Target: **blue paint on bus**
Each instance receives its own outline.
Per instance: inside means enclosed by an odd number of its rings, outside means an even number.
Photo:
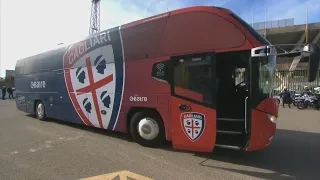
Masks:
[[[22,59],[17,61],[16,67],[15,71],[16,71],[15,85],[16,89],[16,105],[19,110],[29,113],[34,114],[36,103],[39,99],[44,102],[46,115],[48,117],[80,124],[85,124],[74,107],[68,92],[68,89],[66,83],[64,71],[63,57],[70,47],[66,46],[58,49],[46,52]],[[114,103],[109,125],[103,128],[113,129],[115,125],[121,104],[124,78],[123,71],[124,73],[124,67],[121,39],[119,27],[118,27],[103,31],[100,34],[109,32],[112,40],[112,44],[115,62],[116,83],[115,92]],[[90,47],[89,51],[90,51],[104,45],[103,44],[99,44],[94,47]],[[96,37],[93,35],[88,37],[85,41],[90,44],[89,39]]]

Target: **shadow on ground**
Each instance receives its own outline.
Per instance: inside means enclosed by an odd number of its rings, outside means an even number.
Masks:
[[[305,180],[312,179],[318,179],[320,175],[320,133],[312,133],[278,129],[275,137],[271,145],[265,150],[253,152],[243,152],[221,149],[216,149],[211,153],[195,153],[189,152],[199,157],[205,158],[207,159],[199,163],[199,165],[206,167],[219,169],[236,173],[247,175],[254,177],[266,179],[281,179],[285,180],[290,179],[301,179]],[[110,131],[86,126],[57,120],[50,119],[51,122],[69,126],[70,127],[80,129],[87,131],[125,140],[133,143],[133,141],[129,134],[114,132]],[[208,163],[211,160],[258,168],[266,170],[272,171],[275,173],[267,173],[228,168],[216,166],[212,162]],[[162,149],[169,151],[177,152],[180,150],[174,150],[171,143],[166,143]]]
[[[267,179],[301,179],[305,180],[310,179],[318,179],[320,175],[320,134],[313,133],[284,130],[279,129],[273,143],[266,149],[262,151],[252,152],[241,152],[221,150],[215,150],[212,154],[197,153],[194,155],[206,158],[208,159],[199,164],[203,166],[225,170],[260,178]],[[220,161],[263,169],[272,171],[275,173],[264,173],[237,169],[223,168],[212,165],[207,165],[206,161],[213,160]]]
[[[99,134],[104,135],[111,137],[118,138],[124,140],[126,140],[130,142],[133,142],[133,140],[130,135],[126,133],[116,132],[108,130],[98,128],[94,127],[87,126],[83,124],[78,124],[70,122],[60,120],[49,118],[48,118],[44,121],[46,121],[59,124],[73,128],[84,130],[90,132]],[[38,120],[34,115],[30,115],[28,114],[27,116],[35,119]]]

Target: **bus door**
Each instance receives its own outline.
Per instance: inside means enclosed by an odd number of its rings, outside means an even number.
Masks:
[[[203,152],[211,152],[214,147],[216,139],[216,98],[217,86],[216,69],[215,54],[211,52],[207,53],[195,54],[171,57],[170,61],[171,77],[171,111],[172,141],[174,149],[179,149]]]

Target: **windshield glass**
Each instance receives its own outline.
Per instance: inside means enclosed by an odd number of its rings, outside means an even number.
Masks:
[[[260,75],[259,76],[259,86],[260,92],[261,90],[263,94],[267,94],[271,95],[272,91],[273,93],[274,85],[274,80],[275,70],[276,60],[276,56],[269,56],[267,57],[263,57],[260,59],[259,68]]]

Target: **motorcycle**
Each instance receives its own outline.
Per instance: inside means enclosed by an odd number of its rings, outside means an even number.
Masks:
[[[316,96],[312,95],[304,95],[301,97],[296,97],[295,99],[297,108],[301,110],[310,107],[314,109],[319,109],[318,102],[318,98]]]
[[[302,98],[300,94],[296,94],[292,96],[291,95],[292,104],[295,106],[298,104],[296,103],[300,103],[299,102],[304,100],[303,96]]]
[[[292,100],[293,105],[297,107],[298,108],[303,108],[304,103],[303,105],[305,98],[303,97],[294,97],[293,102]]]

